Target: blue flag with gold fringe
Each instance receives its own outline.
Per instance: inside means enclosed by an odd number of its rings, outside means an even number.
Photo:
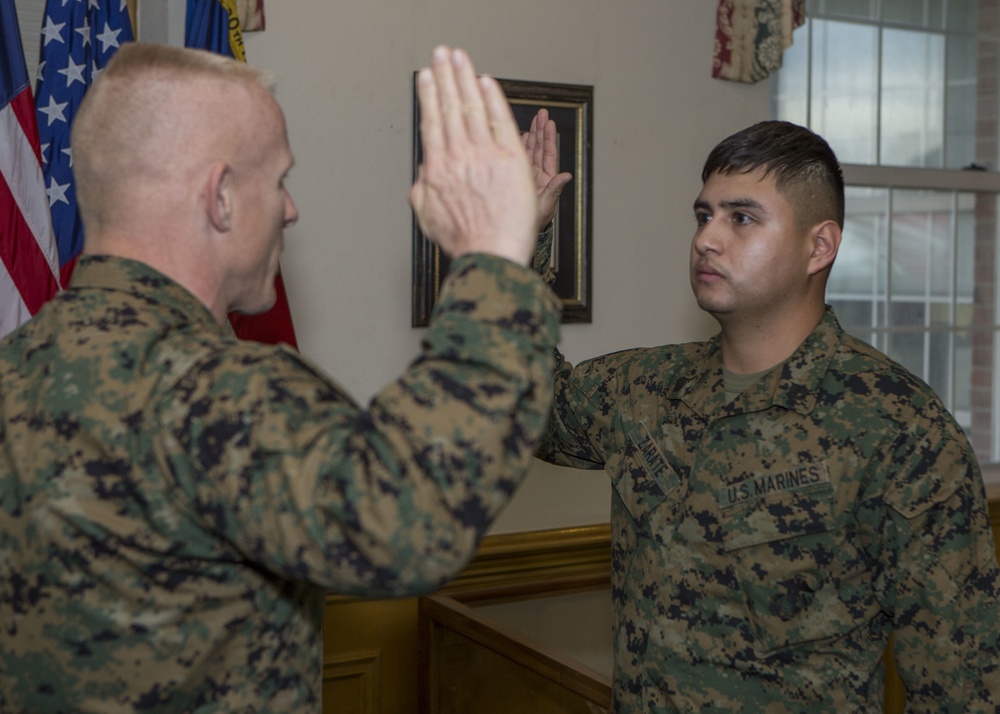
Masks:
[[[246,61],[237,9],[234,0],[188,0],[187,7],[185,33],[185,46],[209,50],[241,60]]]

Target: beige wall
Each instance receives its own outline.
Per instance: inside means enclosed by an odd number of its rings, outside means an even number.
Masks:
[[[716,141],[746,125],[769,116],[769,84],[747,86],[710,79],[715,3],[708,0],[505,0],[424,0],[417,2],[314,0],[269,0],[266,30],[246,36],[248,61],[275,73],[297,163],[288,182],[302,217],[289,232],[282,263],[301,350],[334,375],[361,402],[403,368],[417,349],[422,330],[410,328],[411,214],[406,198],[411,178],[411,76],[426,63],[435,43],[467,47],[480,70],[504,78],[594,85],[593,220],[593,324],[564,326],[563,350],[572,361],[631,346],[705,338],[715,324],[699,312],[690,294],[686,268],[688,242],[694,225],[690,206],[698,191],[701,162]],[[581,472],[538,464],[494,527],[494,534],[607,521],[610,488],[602,472]]]

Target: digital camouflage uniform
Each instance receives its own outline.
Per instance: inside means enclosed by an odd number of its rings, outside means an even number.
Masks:
[[[533,272],[498,258],[478,254],[454,261],[417,361],[363,410],[322,372],[291,350],[234,340],[197,299],[166,277],[139,263],[113,258],[84,258],[71,285],[0,347],[0,712],[319,712],[322,609],[325,589],[364,595],[395,596],[433,590],[464,567],[488,523],[514,491],[537,448],[551,404],[551,357],[558,331],[558,302]]]
[[[612,529],[614,640],[614,712],[881,712],[883,708],[883,651],[894,630],[896,663],[907,689],[908,712],[1000,711],[1000,582],[980,472],[966,437],[929,388],[876,350],[844,333],[830,310],[792,357],[731,402],[724,390],[720,340],[619,352],[557,371],[554,417],[540,456],[556,464],[606,470],[613,482]]]

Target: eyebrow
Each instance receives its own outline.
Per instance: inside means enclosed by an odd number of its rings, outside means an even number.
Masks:
[[[735,198],[724,200],[719,202],[719,208],[723,209],[748,208],[757,210],[766,213],[766,210],[762,204],[755,200],[750,198]],[[694,201],[694,210],[702,209],[710,212],[714,209],[709,202],[702,199]]]

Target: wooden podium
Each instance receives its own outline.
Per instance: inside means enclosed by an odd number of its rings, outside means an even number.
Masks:
[[[484,607],[469,606],[449,597],[437,595],[420,599],[419,627],[422,644],[420,714],[509,714],[594,714],[608,712],[611,702],[611,655],[610,590],[603,588],[597,591],[552,595]],[[558,635],[541,626],[528,632],[504,622],[504,608],[529,607],[521,615],[535,613],[544,602],[546,609],[561,609],[561,621],[572,620],[578,627],[563,627]],[[581,661],[586,653],[600,661],[593,667]]]

